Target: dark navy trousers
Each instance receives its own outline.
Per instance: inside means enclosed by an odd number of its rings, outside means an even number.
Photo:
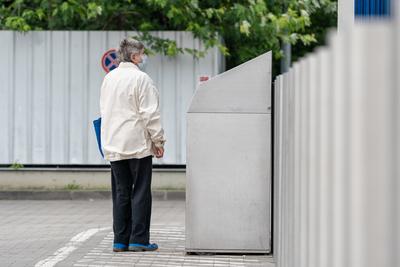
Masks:
[[[145,244],[149,244],[150,236],[150,226],[152,203],[151,187],[152,171],[152,155],[141,159],[131,159],[115,161],[111,162],[112,197],[113,205],[113,221],[114,243],[130,244],[134,243]]]

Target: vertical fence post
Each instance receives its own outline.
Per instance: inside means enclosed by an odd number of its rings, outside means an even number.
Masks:
[[[319,131],[318,135],[320,136],[319,155],[319,172],[317,176],[320,182],[318,192],[319,190],[319,221],[320,229],[319,244],[320,251],[318,266],[330,267],[332,263],[331,253],[332,253],[332,197],[332,161],[331,152],[333,148],[332,143],[332,134],[333,130],[332,125],[332,115],[333,107],[332,100],[333,96],[332,79],[332,63],[331,51],[326,48],[323,48],[318,51],[319,56],[320,76],[318,88],[320,92],[318,102],[319,100],[318,113],[320,114],[319,119]]]
[[[349,49],[346,45],[346,37],[347,31],[332,38],[333,68],[333,135],[332,168],[333,192],[333,234],[332,257],[333,262],[332,266],[339,267],[348,266],[348,254],[349,252],[347,239],[348,233],[347,223],[348,205],[348,171],[349,157],[347,149],[348,145],[346,134],[348,130],[349,124],[348,118],[349,114],[348,95],[349,87],[346,82],[346,78],[349,70],[347,61]]]
[[[400,194],[397,192],[400,192],[400,183],[399,179],[400,175],[400,164],[397,163],[400,162],[400,142],[399,138],[400,134],[400,105],[397,103],[400,103],[400,93],[398,89],[400,86],[400,75],[398,75],[400,68],[400,53],[398,49],[400,42],[400,3],[397,1],[396,5],[392,0],[393,13],[392,13],[395,23],[392,32],[393,36],[395,36],[394,45],[396,48],[394,57],[395,55],[396,62],[393,69],[392,74],[395,78],[395,83],[393,89],[392,87],[394,98],[393,96],[393,100],[397,105],[394,105],[394,113],[392,119],[392,123],[396,126],[395,131],[395,137],[392,144],[395,148],[395,152],[392,161],[396,164],[394,164],[394,172],[392,176],[393,182],[393,187],[392,192],[395,196],[394,203],[395,201],[395,206],[393,208],[392,213],[397,215],[394,219],[394,226],[392,229],[394,233],[395,240],[393,241],[392,248],[392,252],[394,256],[395,260],[394,266],[400,266],[400,253],[397,252],[400,251]]]
[[[288,81],[288,145],[288,171],[289,191],[288,195],[290,199],[288,209],[289,207],[289,220],[288,247],[288,260],[287,262],[289,267],[295,265],[297,261],[294,261],[295,241],[296,232],[295,231],[295,195],[296,187],[295,189],[294,166],[294,142],[295,130],[294,111],[295,107],[294,96],[294,80],[295,76],[292,68],[287,75]]]
[[[308,94],[307,89],[309,85],[308,79],[310,78],[308,76],[309,72],[308,61],[304,59],[300,63],[302,68],[300,93],[301,97],[301,106],[300,119],[302,127],[301,132],[301,145],[300,149],[301,153],[300,158],[300,171],[301,191],[300,189],[301,201],[300,199],[301,207],[300,211],[301,217],[301,227],[300,232],[301,248],[300,255],[301,257],[299,262],[301,267],[308,267],[308,230],[309,232],[308,225],[308,159],[308,128]]]
[[[391,24],[383,21],[378,23],[357,25],[354,32],[353,55],[352,69],[354,70],[352,80],[352,132],[351,139],[352,159],[351,178],[352,182],[351,221],[351,260],[352,266],[380,266],[385,267],[394,266],[393,255],[390,255],[393,235],[389,230],[393,228],[394,214],[391,212],[395,199],[391,189],[393,185],[392,160],[393,153],[394,127],[391,119],[394,110],[393,95],[393,79],[391,70],[395,66],[393,54],[394,49],[391,28]]]
[[[292,265],[300,263],[300,255],[301,241],[300,237],[301,225],[301,198],[300,191],[301,187],[300,172],[300,144],[301,136],[300,134],[302,126],[300,121],[301,103],[300,93],[301,71],[299,63],[295,63],[293,66],[294,80],[293,88],[294,100],[294,146],[293,157],[294,163],[293,165],[294,171],[293,175],[294,181],[294,236],[293,240],[294,248],[293,260]]]
[[[308,56],[309,66],[308,80],[309,78],[308,96],[309,102],[308,106],[309,110],[308,117],[309,124],[308,125],[308,158],[307,156],[308,164],[308,208],[309,212],[308,231],[309,240],[308,251],[309,258],[308,267],[318,267],[317,263],[319,254],[319,225],[318,221],[319,201],[318,197],[319,177],[317,176],[319,167],[318,164],[319,153],[318,148],[319,139],[318,132],[319,127],[318,122],[319,89],[318,87],[319,71],[319,67],[317,57],[314,53],[313,55]]]
[[[280,77],[278,76],[275,81],[274,88],[274,225],[274,236],[273,244],[274,252],[274,256],[277,263],[281,261],[281,222],[282,218],[281,207],[281,162],[281,122],[281,112],[280,110],[282,106],[281,104],[280,91]]]

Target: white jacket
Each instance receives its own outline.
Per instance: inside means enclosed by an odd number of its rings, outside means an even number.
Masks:
[[[142,158],[153,154],[152,145],[162,148],[165,142],[163,127],[162,129],[159,107],[159,94],[150,77],[139,69],[135,64],[127,62],[121,62],[117,68],[108,73],[105,77],[101,88],[100,105],[100,109],[102,121],[101,126],[101,138],[105,159],[109,161],[113,161],[134,158]]]

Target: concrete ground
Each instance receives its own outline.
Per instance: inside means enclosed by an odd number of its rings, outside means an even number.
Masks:
[[[271,267],[275,266],[270,256],[258,255],[186,255],[184,251],[185,239],[184,223],[185,219],[185,201],[153,201],[153,208],[151,234],[151,241],[159,244],[159,250],[154,252],[132,253],[134,252],[112,253],[111,200],[73,201],[43,201],[1,200],[0,205],[0,266],[47,266],[154,266],[248,266],[260,266]]]
[[[76,168],[56,167],[52,168],[26,167],[19,169],[14,169],[7,167],[0,167],[0,190],[69,190],[73,189],[90,190],[110,190],[111,184],[111,172],[110,168]],[[185,169],[181,168],[170,169],[162,168],[154,168],[152,176],[152,190],[185,190],[186,178]]]

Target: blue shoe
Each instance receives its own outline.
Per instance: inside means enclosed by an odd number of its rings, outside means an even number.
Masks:
[[[156,244],[155,243],[146,245],[142,244],[132,243],[134,244],[129,244],[128,250],[131,251],[139,252],[142,251],[154,251],[158,249],[158,245]]]
[[[127,251],[128,249],[127,245],[120,243],[114,243],[113,247],[113,251],[116,252],[120,252]]]

